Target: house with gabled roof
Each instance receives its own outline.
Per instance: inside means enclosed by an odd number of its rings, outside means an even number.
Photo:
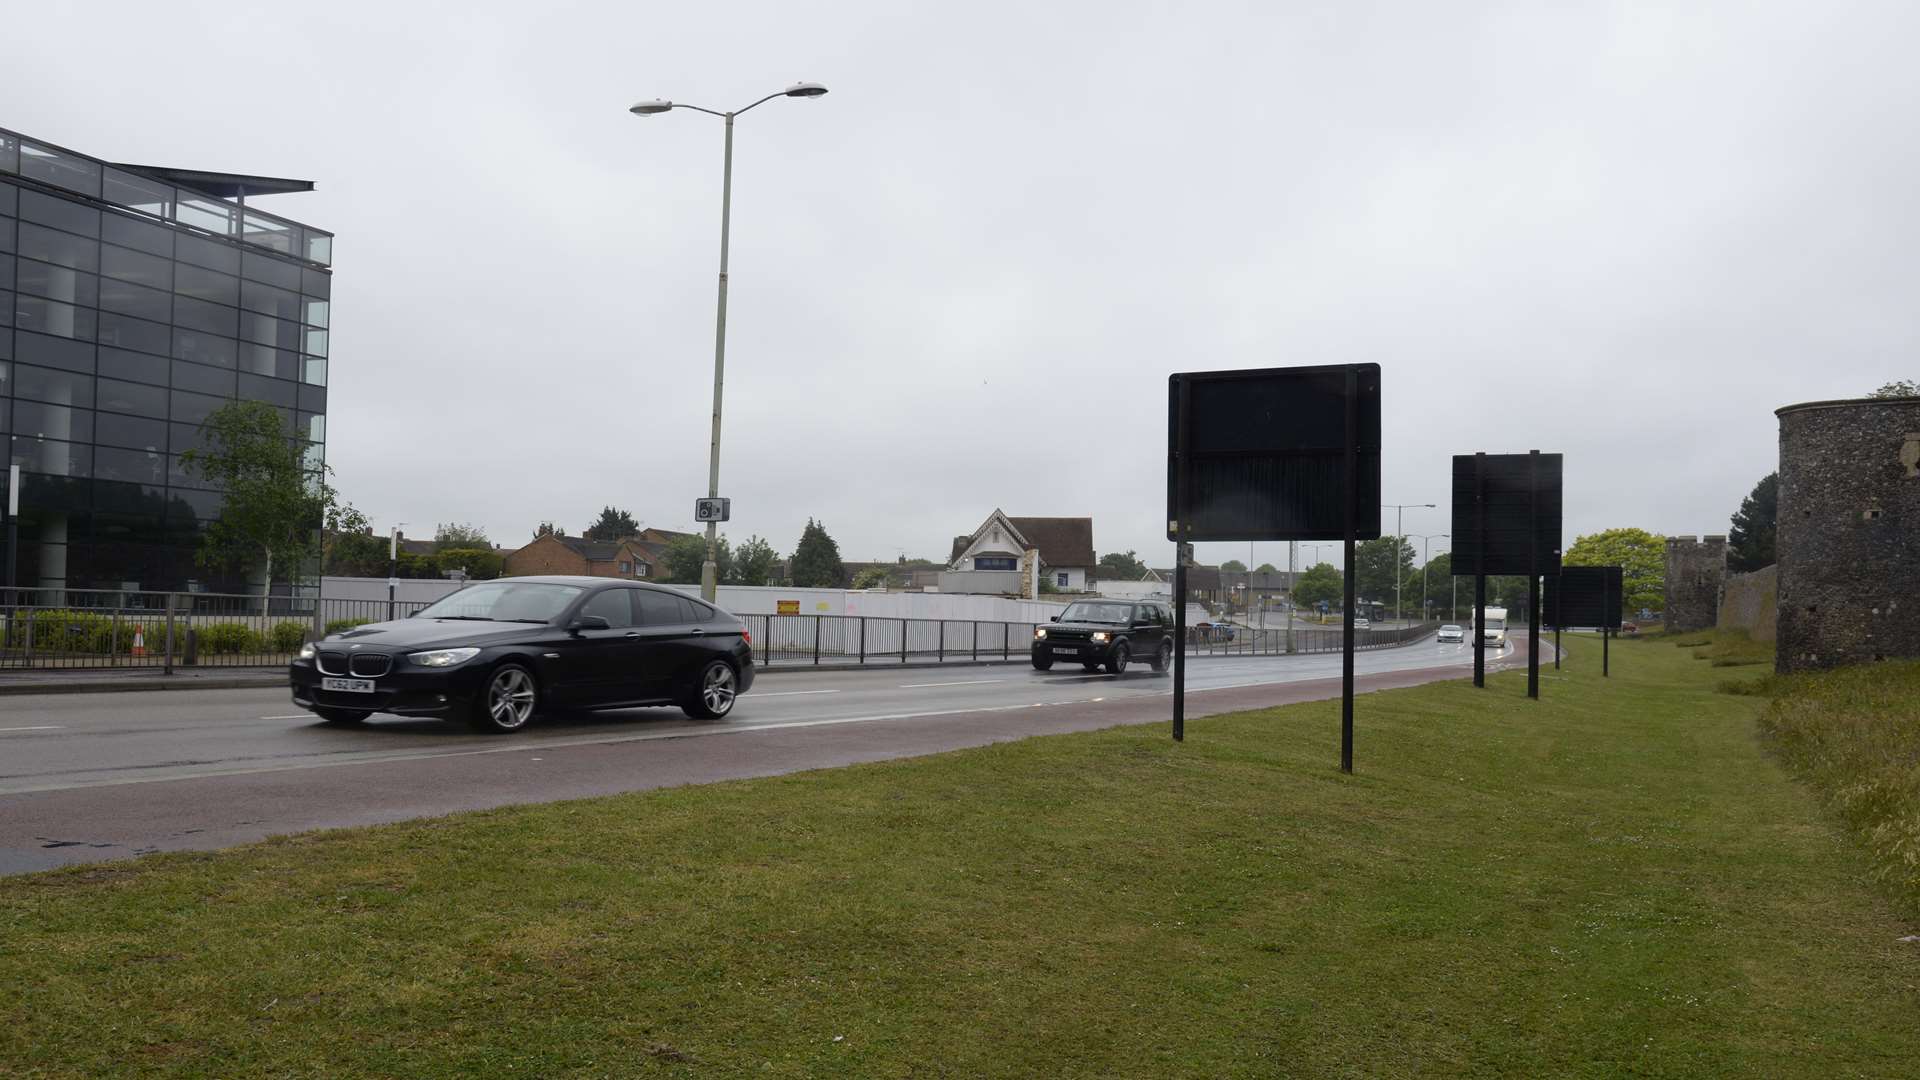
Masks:
[[[507,555],[504,560],[504,573],[509,576],[564,574],[646,580],[658,575],[659,554],[649,546],[632,539],[608,542],[594,541],[544,532],[528,544]]]
[[[996,508],[972,533],[954,538],[947,571],[941,574],[941,591],[1007,593],[1036,596],[1042,581],[1054,592],[1085,592],[1096,566],[1091,517],[1013,517]]]

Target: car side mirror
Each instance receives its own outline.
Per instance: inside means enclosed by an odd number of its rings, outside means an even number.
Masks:
[[[1054,622],[1056,623],[1060,621],[1060,616],[1056,614],[1056,615],[1051,616],[1050,621]]]
[[[570,624],[569,630],[575,633],[588,630],[604,630],[612,628],[608,618],[595,615],[585,615],[577,618]]]

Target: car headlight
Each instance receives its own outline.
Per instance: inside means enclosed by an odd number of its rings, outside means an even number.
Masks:
[[[408,654],[408,660],[413,664],[424,667],[439,668],[456,666],[473,658],[480,652],[479,648],[465,647]]]
[[[1035,640],[1043,640],[1047,638],[1048,634],[1046,628],[1042,627],[1036,627],[1034,634]]]
[[[306,660],[315,658],[316,652],[316,645],[312,642],[305,642],[301,646],[297,654],[298,659]]]
[[[1109,640],[1110,636],[1107,632],[1094,632],[1092,635],[1092,641],[1099,643],[1103,643]]]

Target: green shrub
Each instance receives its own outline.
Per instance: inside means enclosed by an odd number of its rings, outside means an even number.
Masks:
[[[369,624],[372,620],[361,618],[344,618],[330,621],[325,624],[325,634],[330,635],[361,626]]]
[[[273,625],[266,637],[273,652],[288,653],[297,651],[306,638],[307,624],[290,621],[282,621]]]
[[[198,631],[198,646],[201,653],[209,655],[228,655],[264,652],[266,643],[263,636],[243,624],[235,623],[219,623],[200,627]]]
[[[8,621],[4,636],[5,644],[11,648],[26,648],[30,622],[32,647],[36,652],[110,654],[127,655],[131,654],[136,625],[144,625],[143,621],[121,616],[116,634],[115,617],[110,613],[68,609],[36,610]]]

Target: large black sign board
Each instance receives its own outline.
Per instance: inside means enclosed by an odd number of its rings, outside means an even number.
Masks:
[[[1173,374],[1169,379],[1168,538],[1176,542],[1329,540],[1345,538],[1347,425],[1349,375],[1357,392],[1358,540],[1375,539],[1381,534],[1380,464],[1381,442],[1380,369],[1377,363]],[[1174,500],[1184,491],[1186,512]],[[1182,456],[1183,417],[1186,454]]]
[[[1186,575],[1193,541],[1245,541],[1344,540],[1347,566],[1353,566],[1355,541],[1379,537],[1381,448],[1380,369],[1375,363],[1304,367],[1180,373],[1169,376],[1167,536],[1177,544],[1174,596],[1178,649],[1174,661],[1173,738],[1183,740]],[[1347,624],[1344,635],[1341,768],[1352,772],[1355,574],[1345,574]]]
[[[1622,620],[1623,594],[1623,574],[1620,566],[1566,566],[1557,574],[1546,577],[1544,609],[1549,624],[1557,627],[1589,627],[1619,630]]]
[[[1561,556],[1563,455],[1555,454],[1462,454],[1453,457],[1452,565],[1455,576],[1553,574],[1559,570]]]

